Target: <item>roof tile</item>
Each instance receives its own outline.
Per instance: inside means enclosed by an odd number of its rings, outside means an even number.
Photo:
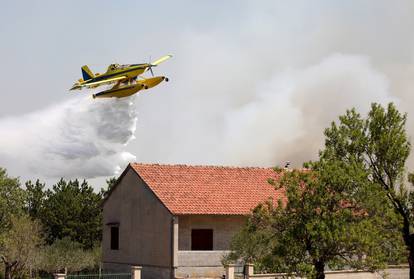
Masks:
[[[285,195],[283,189],[275,190],[273,186],[268,183],[269,178],[277,179],[276,173],[270,168],[243,167],[200,166],[178,165],[167,165],[153,164],[131,163],[130,165],[146,183],[171,212],[176,215],[193,214],[230,215],[244,215],[249,214],[252,209],[261,202],[263,202],[270,198],[274,200],[282,199],[285,200]]]

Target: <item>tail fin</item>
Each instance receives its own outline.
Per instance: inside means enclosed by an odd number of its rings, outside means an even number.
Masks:
[[[82,72],[83,80],[86,80],[84,81],[91,79],[95,77],[95,76],[92,72],[87,65],[85,65],[81,68]]]

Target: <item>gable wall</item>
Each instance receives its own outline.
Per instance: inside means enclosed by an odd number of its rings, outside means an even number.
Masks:
[[[129,271],[131,265],[138,265],[143,266],[143,275],[146,278],[167,278],[170,276],[172,260],[171,258],[172,252],[171,233],[172,235],[172,215],[132,169],[129,169],[104,204],[103,213],[103,242],[102,244],[104,268],[120,271]],[[110,250],[110,228],[107,223],[119,223],[119,250]]]

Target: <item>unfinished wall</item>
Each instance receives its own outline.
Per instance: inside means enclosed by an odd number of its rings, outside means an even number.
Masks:
[[[229,251],[231,239],[235,233],[239,231],[246,221],[246,217],[242,216],[225,216],[203,215],[185,215],[178,218],[179,227],[178,264],[176,275],[179,277],[221,277],[225,272],[221,262],[222,257]],[[191,251],[191,229],[213,229],[213,251]]]
[[[104,268],[119,271],[129,271],[131,265],[138,265],[143,267],[142,274],[144,279],[159,278],[170,278],[172,270],[172,245],[171,241],[172,237],[172,216],[169,212],[133,170],[129,169],[104,204],[103,213],[103,244],[102,242]],[[110,228],[107,223],[119,223],[119,250],[110,250]]]
[[[213,250],[229,250],[229,247],[232,236],[243,226],[247,218],[243,216],[229,216],[199,215],[184,215],[179,217],[179,250],[191,250],[191,229],[213,229]]]

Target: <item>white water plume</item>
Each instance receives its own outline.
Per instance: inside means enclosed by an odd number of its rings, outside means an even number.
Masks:
[[[72,178],[77,177],[90,178],[117,174],[130,160],[135,160],[135,156],[125,151],[125,147],[134,136],[137,118],[133,97],[122,99],[93,99],[89,97],[78,97],[65,102],[36,112],[17,117],[7,118],[0,120],[0,165],[5,165],[16,173],[22,174],[27,172],[49,177],[61,177]]]

